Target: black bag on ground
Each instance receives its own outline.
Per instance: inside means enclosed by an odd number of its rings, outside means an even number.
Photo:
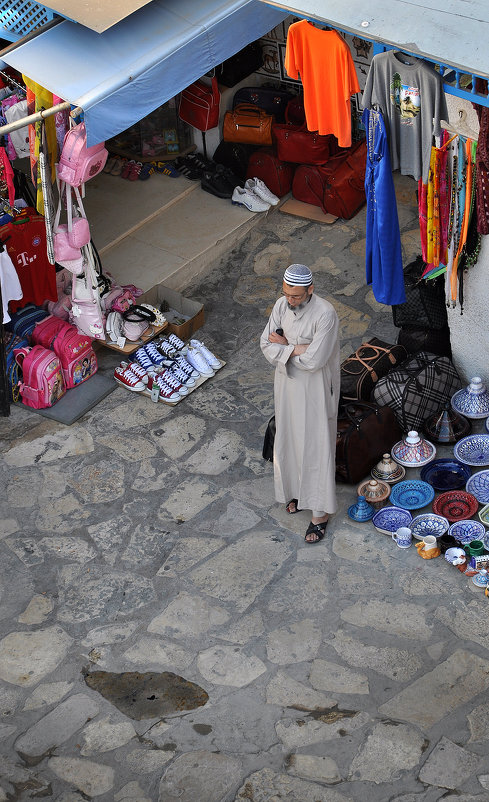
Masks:
[[[241,50],[221,64],[220,66],[216,67],[216,74],[219,83],[227,87],[232,87],[263,66],[263,59],[262,48],[259,42],[255,41],[250,43]]]
[[[373,399],[377,404],[390,406],[394,411],[399,424],[404,432],[414,429],[420,431],[424,422],[433,414],[440,410],[457,390],[461,388],[462,382],[454,366],[448,357],[440,356],[427,352],[420,352],[404,362],[397,368],[393,369],[376,384],[373,393]]]
[[[363,344],[341,364],[340,405],[358,400],[370,401],[375,383],[382,377],[386,375],[392,367],[406,359],[408,353],[402,345],[392,345],[377,338],[373,338]]]
[[[426,265],[421,256],[419,256],[404,268],[404,281],[406,296],[406,303],[392,306],[393,322],[396,327],[407,327],[433,329],[441,329],[448,325],[443,276],[433,279],[422,279],[421,277]]]
[[[452,353],[449,327],[439,329],[426,329],[420,328],[402,327],[399,331],[397,343],[403,346],[409,354],[425,351],[441,356],[446,356],[451,359]]]
[[[265,460],[273,462],[273,453],[275,434],[276,433],[275,416],[273,415],[270,419],[266,430],[264,438],[264,442],[262,451],[262,455]]]
[[[282,89],[267,85],[259,86],[242,87],[235,92],[233,99],[233,109],[240,103],[252,104],[264,110],[269,114],[273,115],[276,123],[284,122],[285,118],[285,110],[289,102],[293,97],[292,93]]]
[[[239,143],[221,141],[213,155],[213,161],[228,168],[239,178],[243,180],[246,178],[248,163],[251,155],[256,149],[256,145],[250,145]]]

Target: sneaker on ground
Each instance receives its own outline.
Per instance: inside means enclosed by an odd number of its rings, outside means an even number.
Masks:
[[[205,346],[203,342],[196,339],[190,339],[190,346],[200,351],[211,368],[215,370],[221,367],[220,360]]]
[[[188,374],[174,363],[167,369],[182,385],[188,388],[195,386],[195,378]],[[189,366],[191,370],[191,366]]]
[[[271,204],[264,201],[252,192],[239,186],[236,186],[232,194],[232,203],[235,205],[242,205],[252,212],[264,212],[270,209]]]
[[[246,180],[244,188],[252,192],[265,202],[276,206],[280,200],[277,196],[272,193],[264,182],[258,178],[254,177]]]
[[[154,368],[154,364],[151,359],[144,347],[139,347],[136,351],[134,355],[135,360],[141,367],[147,371]]]
[[[184,353],[186,349],[185,343],[175,334],[173,333],[168,336],[168,341],[173,348],[177,351]]]
[[[177,392],[182,396],[187,395],[188,389],[183,383],[178,380],[170,369],[166,369],[160,374],[160,378],[169,386]]]
[[[142,392],[145,388],[145,384],[127,367],[117,366],[114,371],[114,377],[117,382],[131,391]]]
[[[194,369],[194,366],[190,364],[186,357],[178,356],[175,360],[176,365],[187,374],[190,378],[196,379],[200,377],[200,372],[196,369]]]
[[[179,401],[182,396],[171,387],[159,376],[153,381],[153,386],[156,384],[159,388],[160,394],[159,398],[166,401],[173,402]]]
[[[143,347],[151,361],[152,361],[153,365],[160,366],[165,364],[165,357],[161,354],[159,350],[154,343],[150,342]]]
[[[177,352],[167,339],[162,339],[157,342],[156,346],[159,352],[164,358],[163,364],[168,367],[172,364],[177,355]]]
[[[214,375],[214,371],[200,351],[200,350],[189,345],[187,352],[186,358],[190,365],[196,369],[203,376],[210,376]]]
[[[144,368],[143,368],[138,362],[134,361],[129,363],[121,362],[121,367],[127,368],[133,372],[145,385],[148,384],[149,375],[148,371]]]

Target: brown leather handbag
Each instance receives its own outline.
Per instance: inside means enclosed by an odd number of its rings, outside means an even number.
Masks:
[[[273,115],[268,114],[263,110],[252,104],[248,104],[243,103],[237,105],[235,109],[226,113],[224,117],[223,130],[223,139],[227,142],[235,142],[268,146],[272,144],[272,133]]]
[[[384,453],[389,453],[393,445],[401,439],[402,433],[393,410],[387,406],[379,406],[373,403],[357,402],[345,407],[338,418],[337,425],[336,452],[336,480],[352,484],[356,484],[367,477],[371,470],[382,457]]]
[[[407,358],[407,352],[403,345],[393,345],[373,337],[369,342],[362,343],[360,347],[341,364],[341,388],[340,393],[341,403],[354,402],[358,400],[370,401],[376,383],[382,378],[395,366]]]
[[[277,154],[282,161],[306,165],[323,164],[329,160],[332,154],[337,152],[337,139],[332,135],[321,135],[316,132],[308,131],[305,123],[301,125],[288,124],[274,124],[272,132],[276,144]]]

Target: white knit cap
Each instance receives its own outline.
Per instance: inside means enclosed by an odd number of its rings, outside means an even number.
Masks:
[[[309,268],[302,264],[291,264],[285,271],[283,281],[290,286],[308,286],[312,284],[312,274]]]

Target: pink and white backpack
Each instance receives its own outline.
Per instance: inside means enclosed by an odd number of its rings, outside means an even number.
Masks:
[[[102,171],[108,158],[108,153],[103,142],[87,148],[85,124],[82,122],[72,128],[66,133],[57,169],[58,179],[73,187],[79,187]]]
[[[92,347],[91,338],[79,332],[75,326],[54,316],[49,316],[34,328],[32,335],[33,342],[53,350],[59,359],[65,385],[67,389],[73,388],[89,378],[97,372],[98,366],[97,359]]]
[[[22,371],[23,379],[19,386],[21,396],[24,404],[35,409],[43,409],[51,406],[63,396],[66,390],[59,359],[54,352],[40,345],[14,349],[14,358]]]

